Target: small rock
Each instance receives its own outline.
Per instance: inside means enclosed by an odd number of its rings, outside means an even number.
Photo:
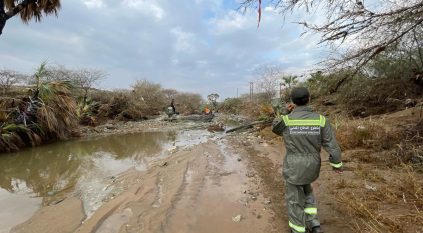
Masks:
[[[364,130],[367,128],[364,126],[360,125],[356,127],[358,128],[356,129],[360,130]]]
[[[241,221],[242,220],[242,216],[240,215],[238,215],[234,217],[233,216],[232,221],[237,223]]]
[[[365,188],[369,190],[375,191],[378,189],[375,187],[371,186],[367,184],[365,184]]]
[[[271,200],[268,200],[264,203],[268,204],[271,204]]]
[[[331,106],[336,105],[336,101],[328,99],[324,101],[323,104],[325,106]]]
[[[247,192],[247,190],[244,190],[243,193],[246,194]]]
[[[417,101],[412,99],[406,99],[405,102],[405,106],[408,107],[413,107],[417,105]]]
[[[168,162],[165,162],[161,165],[159,166],[164,167],[168,165]]]
[[[255,176],[255,174],[251,172],[247,172],[245,175],[250,178]]]
[[[255,200],[256,202],[257,198],[256,196],[252,196],[251,198],[254,202]]]
[[[238,163],[239,162],[243,160],[241,158],[237,158]]]

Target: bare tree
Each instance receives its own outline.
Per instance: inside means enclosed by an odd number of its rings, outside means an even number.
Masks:
[[[145,80],[137,80],[133,86],[132,98],[139,102],[142,106],[144,112],[151,114],[156,114],[163,110],[166,105],[166,98],[164,93],[163,93],[161,85],[144,79]]]
[[[282,72],[280,68],[276,66],[268,65],[259,68],[255,71],[257,78],[257,82],[256,80],[258,91],[262,93],[263,93],[266,102],[270,103],[273,97],[276,95],[278,86],[279,86],[280,80],[281,75],[282,77]]]
[[[163,91],[162,91],[164,94],[167,100],[169,101],[175,98],[178,93],[179,92],[174,89],[163,89]]]
[[[10,91],[11,87],[16,84],[20,82],[22,80],[23,76],[16,72],[11,70],[0,70],[0,87],[2,91],[3,94],[5,94]]]
[[[66,81],[75,82],[79,81],[79,72],[74,70],[69,69],[62,65],[56,65],[54,66],[50,66],[46,67],[46,75],[45,79],[48,81]],[[79,85],[79,82],[74,84]]]
[[[93,86],[95,84],[106,76],[106,75],[103,71],[96,69],[80,69],[82,70],[74,71],[74,72],[71,78],[74,84],[76,85],[84,91],[83,101],[83,105],[81,106],[85,106],[87,101],[88,93],[89,91]]]
[[[217,99],[220,97],[219,94],[215,93],[211,93],[213,94],[209,94],[207,97],[207,98],[212,106],[212,108],[214,111],[217,107]]]
[[[58,11],[60,8],[60,0],[0,0],[0,36],[7,21],[15,15],[20,14],[22,20],[26,23],[30,21],[31,19],[35,18],[35,21],[41,21],[42,17],[42,14],[49,15],[53,14],[57,16]]]
[[[398,45],[401,41],[413,39],[415,31],[422,31],[423,15],[423,0],[417,0],[398,1],[386,0],[378,0],[365,2],[363,0],[278,0],[276,1],[270,1],[270,4],[279,9],[282,15],[286,16],[290,13],[304,9],[310,14],[316,12],[327,16],[325,21],[316,23],[304,22],[300,22],[306,29],[312,33],[318,33],[322,36],[320,43],[326,43],[336,50],[343,44],[347,44],[348,48],[342,49],[340,53],[336,53],[327,59],[326,64],[328,68],[343,68],[347,66],[352,66],[356,67],[357,72],[365,65],[379,54],[387,50],[388,47]],[[246,0],[240,5],[244,7],[250,7],[260,3],[256,0]],[[348,77],[338,81],[332,91],[336,91],[339,87]]]

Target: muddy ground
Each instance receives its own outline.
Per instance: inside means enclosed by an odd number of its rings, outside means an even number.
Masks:
[[[111,233],[119,232],[174,233],[229,233],[289,232],[284,196],[284,187],[281,172],[284,151],[282,140],[273,136],[268,128],[260,132],[224,134],[219,132],[205,142],[191,147],[172,150],[168,151],[169,155],[162,160],[155,161],[147,171],[129,170],[111,179],[111,184],[105,188],[113,190],[103,201],[103,205],[92,214],[88,216],[77,193],[37,211],[31,219],[13,228],[12,233],[53,233],[82,232]],[[357,149],[344,153],[345,171],[342,175],[336,174],[331,170],[327,155],[322,154],[322,166],[320,178],[313,185],[318,202],[318,213],[325,233],[380,232],[408,232],[419,233],[423,232],[423,215],[416,204],[411,203],[409,197],[402,193],[401,198],[394,197],[388,202],[382,198],[383,187],[390,186],[390,180],[383,177],[392,177],[398,180],[407,175],[407,171],[401,168],[392,168],[388,170],[382,166],[356,160]],[[139,125],[135,123],[127,123],[126,129],[133,132],[164,127],[175,127],[167,122]],[[107,125],[94,129],[87,129],[88,134],[94,132],[98,135],[127,132],[120,127]],[[411,177],[420,185],[422,176],[413,173]],[[388,225],[397,220],[402,226]],[[416,195],[420,195],[421,189],[416,186]],[[352,197],[351,202],[342,197]],[[114,132],[112,128],[119,128],[119,132]],[[403,115],[393,115],[402,119]],[[417,210],[411,210],[413,204]],[[358,153],[372,153],[364,151]]]
[[[280,140],[266,141],[255,133],[245,133],[228,135],[221,134],[197,146],[168,152],[173,154],[165,160],[155,162],[148,171],[142,172],[135,169],[131,169],[114,178],[109,188],[113,190],[103,201],[103,205],[87,218],[82,202],[76,194],[58,202],[42,208],[29,220],[13,228],[11,232],[18,233],[28,232],[35,233],[96,232],[101,233],[124,232],[149,232],[153,233],[164,232],[179,233],[252,232],[289,232],[284,201],[283,182],[280,169],[282,161],[283,148]],[[325,164],[319,181],[314,186],[320,203],[319,207],[321,219],[326,232],[351,232],[346,221],[332,207],[334,201],[328,197],[327,182],[333,182],[340,178],[331,172],[329,166]]]

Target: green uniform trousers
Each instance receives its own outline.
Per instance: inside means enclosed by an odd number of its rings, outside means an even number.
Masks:
[[[306,229],[311,229],[316,226],[321,226],[317,216],[317,209],[316,202],[311,185],[312,184],[300,185],[296,185],[289,183],[285,181],[285,196],[288,210],[289,218],[289,225],[293,233],[302,233],[306,232]]]

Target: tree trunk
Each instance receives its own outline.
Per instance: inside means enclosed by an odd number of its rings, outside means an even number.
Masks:
[[[87,101],[88,89],[84,89],[83,103],[82,104],[80,108],[80,113],[82,116],[83,110],[85,108]]]
[[[35,0],[25,0],[23,1],[19,4],[14,7],[14,8],[7,12],[5,12],[4,4],[4,0],[0,0],[0,36],[2,33],[2,31],[6,24],[7,20],[18,14],[20,12],[27,6],[31,3],[35,3],[37,1]]]
[[[413,30],[413,36],[417,46],[419,57],[420,62],[421,66],[420,69],[423,69],[423,53],[421,48],[420,45],[419,41],[417,37],[416,32],[417,31]]]
[[[2,31],[5,25],[7,19],[7,15],[6,15],[4,7],[4,0],[0,0],[0,36],[2,33]]]
[[[251,128],[256,125],[271,125],[273,121],[274,120],[265,120],[261,121],[258,121],[250,123],[251,124],[244,125],[227,130],[226,133],[234,132],[235,131],[242,130],[246,129]]]

